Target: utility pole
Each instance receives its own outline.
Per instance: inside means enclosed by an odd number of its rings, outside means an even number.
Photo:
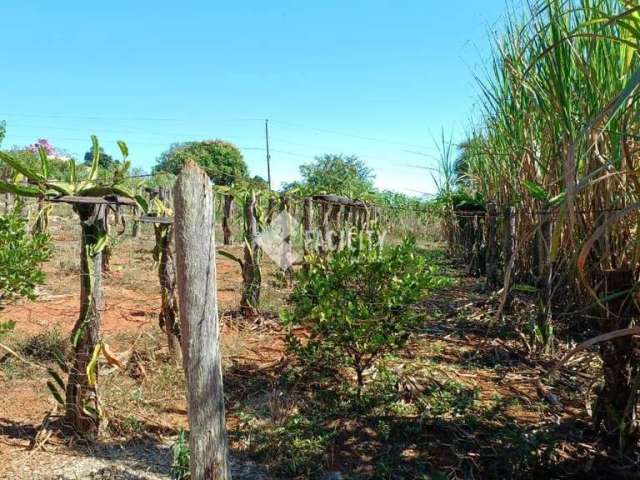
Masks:
[[[268,119],[265,119],[265,127],[266,149],[266,155],[267,167],[268,183],[269,189],[270,191],[272,186],[271,183],[271,178],[270,161],[269,138]]]

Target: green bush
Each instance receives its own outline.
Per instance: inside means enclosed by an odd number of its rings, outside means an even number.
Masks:
[[[415,242],[409,238],[399,246],[386,249],[373,248],[364,241],[358,242],[354,248],[337,252],[327,258],[314,260],[308,270],[300,272],[297,285],[292,296],[293,308],[282,316],[287,326],[302,326],[310,335],[309,341],[303,343],[295,336],[289,334],[289,347],[310,365],[329,365],[333,367],[350,367],[355,370],[359,393],[364,385],[363,373],[381,356],[403,346],[408,339],[413,327],[424,317],[417,305],[427,291],[442,287],[448,280],[438,274],[435,267],[428,265],[426,259],[416,251]]]
[[[44,275],[40,268],[41,264],[49,259],[51,253],[49,236],[42,234],[28,235],[26,228],[27,220],[19,214],[19,205],[15,210],[5,215],[0,216],[0,309],[4,302],[21,297],[33,298],[36,286],[43,283]]]

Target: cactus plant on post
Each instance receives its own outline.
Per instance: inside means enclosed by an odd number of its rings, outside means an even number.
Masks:
[[[92,136],[94,156],[87,177],[83,179],[78,178],[75,161],[70,160],[68,178],[62,181],[49,178],[46,155],[41,154],[42,172],[37,172],[7,153],[0,152],[0,160],[28,180],[30,184],[21,185],[0,181],[0,191],[17,195],[67,203],[71,204],[79,218],[81,226],[81,304],[79,317],[72,331],[71,339],[75,354],[66,385],[56,376],[56,385],[50,385],[55,397],[61,401],[62,396],[58,388],[64,390],[66,395],[64,402],[66,419],[76,432],[86,437],[94,437],[98,435],[103,418],[98,393],[98,358],[102,354],[110,361],[114,361],[101,339],[100,332],[102,250],[106,244],[105,212],[108,205],[123,202],[128,198],[130,204],[135,204],[133,195],[119,182],[106,186],[98,185],[99,147],[97,138]],[[118,144],[124,158],[118,178],[122,179],[130,166],[127,145],[119,140]]]
[[[159,326],[166,333],[169,352],[173,363],[178,367],[182,362],[181,339],[178,315],[178,303],[176,293],[176,276],[174,256],[171,246],[173,235],[173,220],[170,218],[173,214],[172,210],[164,203],[167,199],[165,193],[169,189],[161,187],[159,191],[159,195],[153,198],[150,203],[140,200],[141,210],[145,213],[145,217],[138,218],[137,221],[142,222],[152,223],[156,242],[153,252],[153,258],[158,264],[158,276],[160,285],[161,301],[161,306],[159,314]]]
[[[240,265],[243,281],[243,291],[240,304],[241,313],[249,318],[257,316],[260,300],[262,274],[261,269],[262,249],[258,242],[258,237],[264,225],[263,209],[258,201],[259,196],[267,198],[272,194],[267,191],[262,191],[250,184],[242,184],[234,187],[234,196],[238,199],[242,206],[244,221],[244,250],[242,259],[226,251],[219,251],[220,255],[235,261]]]

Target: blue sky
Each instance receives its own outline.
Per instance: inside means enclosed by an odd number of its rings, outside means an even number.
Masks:
[[[3,25],[0,34],[2,77],[0,84],[0,118],[7,121],[7,136],[2,147],[28,144],[43,136],[55,145],[81,157],[89,146],[89,135],[97,134],[108,153],[117,154],[116,139],[126,140],[135,166],[149,170],[158,155],[173,142],[221,137],[239,145],[252,173],[266,177],[264,145],[264,118],[270,118],[273,185],[298,178],[298,166],[323,153],[357,154],[375,171],[377,186],[412,194],[435,191],[429,172],[414,166],[434,166],[435,142],[442,129],[459,140],[468,128],[478,92],[472,75],[480,72],[489,52],[489,32],[497,26],[506,8],[505,0],[308,1],[126,1],[94,2],[34,0],[3,0],[1,7]]]

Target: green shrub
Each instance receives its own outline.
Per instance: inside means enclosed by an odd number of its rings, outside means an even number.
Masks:
[[[50,256],[51,251],[49,236],[42,234],[36,234],[32,236],[27,233],[26,225],[27,221],[19,213],[19,206],[13,211],[0,217],[0,309],[4,302],[21,297],[33,297],[36,286],[44,282],[44,275],[40,268],[41,263],[45,262]]]
[[[289,335],[289,345],[303,360],[315,365],[348,366],[355,370],[359,393],[364,385],[363,374],[380,356],[404,346],[412,329],[423,317],[416,305],[428,291],[442,286],[448,281],[437,274],[435,267],[428,265],[424,257],[417,253],[414,240],[408,238],[399,246],[386,249],[373,248],[364,241],[357,242],[354,248],[337,252],[327,258],[314,260],[308,270],[300,272],[296,289],[292,295],[293,308],[283,315],[283,321],[289,326],[302,326],[310,335],[308,342],[302,343],[294,335]]]

